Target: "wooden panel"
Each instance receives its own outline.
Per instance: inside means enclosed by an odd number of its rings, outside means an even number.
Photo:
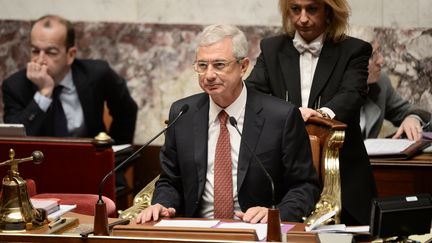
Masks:
[[[136,194],[158,175],[160,174],[161,170],[159,159],[159,153],[162,146],[148,146],[141,151],[140,156],[134,163],[134,195]]]
[[[92,224],[93,220],[92,216],[76,214],[77,213],[67,213],[66,217],[78,217],[80,225],[79,227],[70,229],[67,236],[59,235],[37,235],[44,232],[44,229],[36,231],[28,232],[31,234],[16,233],[8,234],[0,233],[0,238],[2,242],[45,242],[52,243],[56,242],[69,243],[100,243],[135,242],[158,242],[168,243],[181,241],[177,238],[171,238],[167,237],[162,234],[158,234],[159,238],[141,237],[144,232],[136,232],[141,228],[141,231],[148,228],[155,223],[151,222],[142,225],[138,225],[131,224],[137,231],[132,230],[128,236],[93,236],[91,235],[87,238],[79,237],[78,232],[84,231],[88,224]],[[255,236],[255,232],[252,233],[250,230],[220,229],[196,229],[206,232],[205,236],[202,234],[195,234],[192,239],[182,239],[181,242],[221,242],[221,238],[208,237],[212,231],[226,232],[226,238],[242,240],[249,240],[251,236]],[[317,242],[316,233],[305,232],[304,230],[305,224],[299,223],[292,223],[288,222],[288,224],[295,224],[294,228],[288,231],[286,242],[299,243],[313,243]],[[109,223],[119,219],[110,218]],[[176,233],[187,235],[187,232],[178,232]],[[241,235],[235,235],[237,231]],[[147,233],[153,234],[151,231]]]
[[[16,154],[15,158],[29,157],[33,151],[38,150],[42,151],[44,155],[44,160],[40,165],[35,165],[29,162],[19,164],[19,171],[22,178],[32,178],[36,183],[37,193],[79,193],[98,194],[99,184],[103,177],[114,168],[114,154],[110,146],[103,148],[94,146],[91,139],[65,139],[37,137],[27,137],[23,138],[0,138],[0,161],[4,161],[9,159],[8,150],[13,148]],[[115,176],[111,176],[106,182],[103,194],[115,201]],[[9,166],[4,166],[0,168],[0,175],[2,179],[5,176]]]
[[[432,153],[425,153],[408,160],[385,160],[371,159],[371,163],[377,186],[379,196],[401,195],[405,195],[423,193],[432,193]]]

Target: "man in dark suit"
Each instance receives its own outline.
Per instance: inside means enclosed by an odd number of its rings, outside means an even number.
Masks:
[[[31,34],[31,60],[28,64],[26,69],[18,71],[3,82],[4,118],[5,123],[23,123],[28,135],[37,136],[93,137],[100,132],[107,131],[103,119],[105,101],[112,117],[112,123],[108,134],[119,144],[132,142],[135,128],[137,106],[129,93],[125,81],[114,72],[106,62],[97,60],[80,60],[76,59],[75,35],[73,27],[70,22],[58,16],[47,15],[37,20],[32,27]]]
[[[267,222],[268,207],[274,205],[280,209],[281,220],[299,221],[310,213],[319,196],[320,190],[316,173],[312,165],[309,140],[304,123],[297,108],[280,100],[246,88],[242,80],[249,64],[247,39],[238,28],[228,25],[213,25],[205,28],[199,37],[196,59],[193,66],[198,74],[200,86],[205,92],[182,99],[174,103],[171,108],[169,118],[172,121],[186,103],[190,109],[171,127],[167,130],[165,142],[160,154],[162,172],[153,196],[152,205],[137,216],[137,223],[160,219],[159,217],[179,215],[189,217],[222,218],[239,218],[247,222]],[[219,181],[218,170],[222,169],[220,163],[227,162],[223,167],[228,167],[225,174],[231,183],[230,188],[221,192],[219,188],[224,181]],[[224,159],[218,159],[220,154],[219,150],[225,129],[228,130],[229,143],[228,154]],[[251,153],[256,154],[274,181],[275,189],[275,201],[273,202],[270,182]],[[237,120],[238,126],[242,133],[242,138],[235,128],[221,118],[226,115]],[[228,197],[221,210],[219,205],[220,197]],[[248,151],[245,144],[249,144],[253,151]]]
[[[348,2],[344,0],[340,1],[330,0],[323,1],[311,0],[280,0],[279,4],[283,19],[283,24],[286,34],[261,40],[261,53],[257,59],[256,65],[245,82],[250,87],[285,100],[299,107],[305,121],[312,116],[324,117],[341,121],[347,124],[344,143],[341,151],[340,158],[342,209],[341,220],[346,224],[354,225],[361,224],[369,224],[371,201],[376,194],[375,182],[363,141],[359,123],[360,107],[364,104],[367,93],[368,60],[371,54],[371,47],[369,43],[344,35],[348,23],[349,9]]]

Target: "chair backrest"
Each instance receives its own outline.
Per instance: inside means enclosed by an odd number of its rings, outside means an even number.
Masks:
[[[315,117],[310,117],[306,123],[306,127],[309,135],[311,146],[313,163],[322,182],[323,188],[320,199],[316,205],[314,211],[305,219],[305,223],[311,224],[324,215],[334,210],[336,214],[332,217],[324,222],[326,224],[340,222],[341,202],[341,187],[339,165],[339,151],[343,144],[345,134],[346,124],[340,122],[335,120]]]
[[[154,188],[155,190],[155,185],[160,176],[158,175],[141,190],[134,198],[133,202],[133,206],[132,206],[125,210],[124,211],[120,210],[118,211],[119,215],[119,218],[128,219],[133,219],[143,210],[151,205],[151,201],[153,196]]]

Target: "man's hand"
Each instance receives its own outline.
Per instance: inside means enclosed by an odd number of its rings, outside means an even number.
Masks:
[[[240,211],[235,211],[235,215],[245,222],[252,223],[267,223],[268,219],[268,208],[264,207],[251,207],[244,213]]]
[[[315,116],[316,117],[323,117],[320,113],[315,110],[314,110],[310,108],[300,107],[299,109],[301,113],[302,117],[305,122],[311,117]]]
[[[395,134],[392,138],[394,139],[401,138],[401,135],[405,133],[408,139],[410,140],[414,140],[416,141],[421,139],[422,137],[422,132],[423,130],[421,126],[420,122],[417,118],[408,116],[403,121]]]
[[[152,220],[155,221],[159,220],[159,217],[174,217],[177,211],[173,208],[167,208],[163,206],[160,204],[156,204],[150,206],[137,215],[136,219],[136,223],[143,223],[148,222]]]
[[[47,65],[41,65],[35,62],[29,62],[27,65],[27,72],[26,74],[28,79],[32,81],[35,85],[37,85],[39,92],[43,95],[47,97],[51,97],[55,84],[53,79],[48,73],[48,69]]]

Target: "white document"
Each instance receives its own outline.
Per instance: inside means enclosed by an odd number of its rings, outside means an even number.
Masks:
[[[259,223],[255,224],[240,222],[239,223],[235,222],[231,223],[232,222],[223,222],[216,227],[218,228],[243,229],[253,229],[255,230],[259,241],[261,241],[265,239],[267,235],[267,224],[265,224]]]
[[[331,211],[322,216],[318,219],[312,224],[310,226],[306,226],[305,229],[306,232],[309,232],[315,229],[321,225],[324,222],[328,219],[329,219],[336,214],[336,211]]]
[[[332,233],[331,233],[319,233],[318,236],[318,242],[325,243],[352,243],[353,241],[353,235],[351,234]]]
[[[336,224],[334,225],[321,225],[309,230],[305,230],[307,231],[314,232],[346,232],[346,225],[344,224]]]
[[[120,145],[113,145],[112,148],[114,153],[115,153],[128,148],[132,146],[131,144],[124,144]]]
[[[48,219],[51,221],[55,221],[61,217],[64,214],[76,208],[76,205],[60,205],[60,209],[48,215]]]
[[[333,225],[321,225],[310,231],[313,232],[324,232],[343,233],[369,233],[369,226],[366,225],[362,226],[347,226],[344,224],[337,224]]]
[[[378,139],[366,139],[364,142],[367,152],[369,156],[379,155],[396,154],[400,153],[410,146],[411,145],[415,143],[416,142],[411,140],[405,139],[390,139],[380,138]]]
[[[424,149],[423,152],[424,153],[432,153],[432,143],[431,145]]]
[[[355,233],[369,233],[370,226],[368,225],[364,225],[360,226],[347,226],[346,228],[346,232]]]
[[[190,227],[207,228],[211,228],[217,225],[220,221],[218,220],[179,220],[175,219],[177,220],[162,220],[153,226],[177,227]]]

